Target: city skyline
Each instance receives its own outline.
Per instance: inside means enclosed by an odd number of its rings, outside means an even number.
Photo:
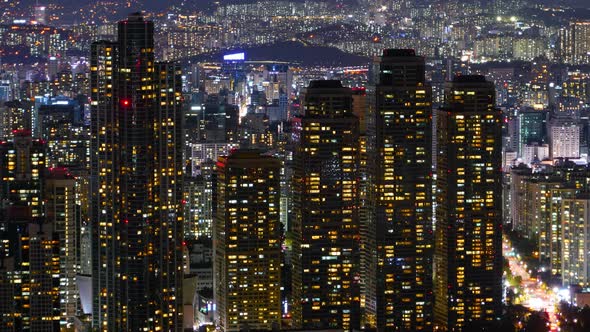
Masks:
[[[590,203],[590,10],[572,1],[494,0],[477,1],[253,0],[151,3],[139,1],[101,3],[61,1],[2,1],[0,20],[0,329],[10,331],[368,331],[584,331],[590,297]]]

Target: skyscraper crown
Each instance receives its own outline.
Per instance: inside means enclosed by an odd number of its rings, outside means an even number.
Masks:
[[[383,57],[397,57],[412,56],[416,56],[415,50],[413,49],[384,49],[383,52]]]
[[[127,21],[134,22],[139,22],[144,21],[144,18],[142,13],[140,12],[135,12],[128,15]]]
[[[315,80],[311,81],[308,88],[313,88],[311,89],[318,88],[341,88],[343,87],[340,81],[338,80]]]

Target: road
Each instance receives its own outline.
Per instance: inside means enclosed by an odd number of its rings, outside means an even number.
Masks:
[[[527,271],[526,266],[514,251],[511,243],[506,236],[503,240],[503,251],[504,257],[508,260],[511,272],[515,276],[520,276],[522,279],[522,287],[526,294],[523,297],[522,305],[536,311],[546,311],[549,315],[551,327],[550,326],[550,331],[559,331],[556,314],[556,306],[559,302],[558,296],[550,289],[542,283],[531,277],[529,272]]]

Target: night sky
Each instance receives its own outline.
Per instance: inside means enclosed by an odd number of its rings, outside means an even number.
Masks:
[[[99,2],[95,0],[49,0],[51,1],[44,0],[21,0],[22,5],[32,5],[36,3],[36,1],[40,4],[55,3],[74,8],[80,6],[80,4],[84,5]],[[584,8],[590,8],[589,0],[539,0],[538,3],[556,4],[572,6],[576,6]],[[155,1],[151,0],[132,0],[130,1],[142,3],[145,7],[157,9],[160,8],[164,8],[169,5],[175,3],[180,3],[183,1],[181,0]],[[235,3],[257,2],[254,0],[217,0],[222,4]],[[195,4],[208,4],[214,2],[216,0],[185,0]],[[115,2],[124,3],[128,1],[122,0],[108,0],[109,3]],[[327,0],[329,2],[342,2],[342,0]],[[344,0],[344,2],[353,2],[356,0]],[[325,2],[326,0],[316,0],[319,2]],[[306,0],[310,2],[314,0]]]

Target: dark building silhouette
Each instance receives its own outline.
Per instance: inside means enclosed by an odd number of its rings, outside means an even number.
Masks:
[[[88,152],[89,148],[88,126],[84,125],[83,120],[83,110],[80,104],[74,100],[60,96],[61,97],[51,98],[48,104],[39,106],[39,113],[38,117],[40,137],[47,141],[48,149],[47,163],[49,167],[67,167],[72,170],[87,171],[89,160]]]
[[[301,297],[301,318],[303,328],[340,328],[346,330],[358,329],[360,325],[359,244],[359,183],[360,179],[359,122],[352,109],[352,89],[342,87],[340,81],[312,81],[304,93],[304,105],[305,113],[302,117],[300,139],[294,155],[293,184],[293,207],[294,213],[293,230],[295,237],[293,256],[293,297],[295,302]]]
[[[209,142],[238,143],[239,110],[238,106],[230,104],[220,95],[210,95],[202,110],[197,115],[199,124],[198,128],[199,134],[199,140]]]
[[[54,319],[56,313],[59,318],[59,277],[53,277],[59,273],[59,245],[53,240],[52,226],[44,222],[43,195],[45,172],[46,146],[42,140],[32,138],[30,131],[16,130],[12,133],[14,139],[0,142],[0,240],[0,304],[0,330],[32,330],[59,330],[59,319]]]
[[[437,135],[438,140],[437,163],[437,196],[435,250],[435,325],[443,329],[461,328],[467,324],[490,324],[500,316],[502,301],[502,242],[501,155],[501,112],[495,108],[495,89],[493,83],[486,81],[485,76],[459,76],[445,85],[446,102],[443,108],[437,111]]]
[[[432,195],[432,164],[431,87],[425,80],[425,60],[412,50],[392,50],[383,50],[383,55],[374,60],[371,70],[371,83],[367,89],[369,110],[367,117],[367,161],[369,204],[368,224],[363,226],[363,298],[367,325],[376,327],[380,330],[432,330],[432,264],[433,244],[431,199]]]
[[[183,227],[182,198],[182,147],[181,74],[178,66],[173,63],[154,62],[154,22],[144,20],[141,14],[132,14],[125,20],[118,23],[118,38],[117,42],[101,41],[92,44],[91,65],[91,210],[93,309],[93,327],[102,331],[128,331],[151,330],[179,331],[182,327],[182,233]]]

